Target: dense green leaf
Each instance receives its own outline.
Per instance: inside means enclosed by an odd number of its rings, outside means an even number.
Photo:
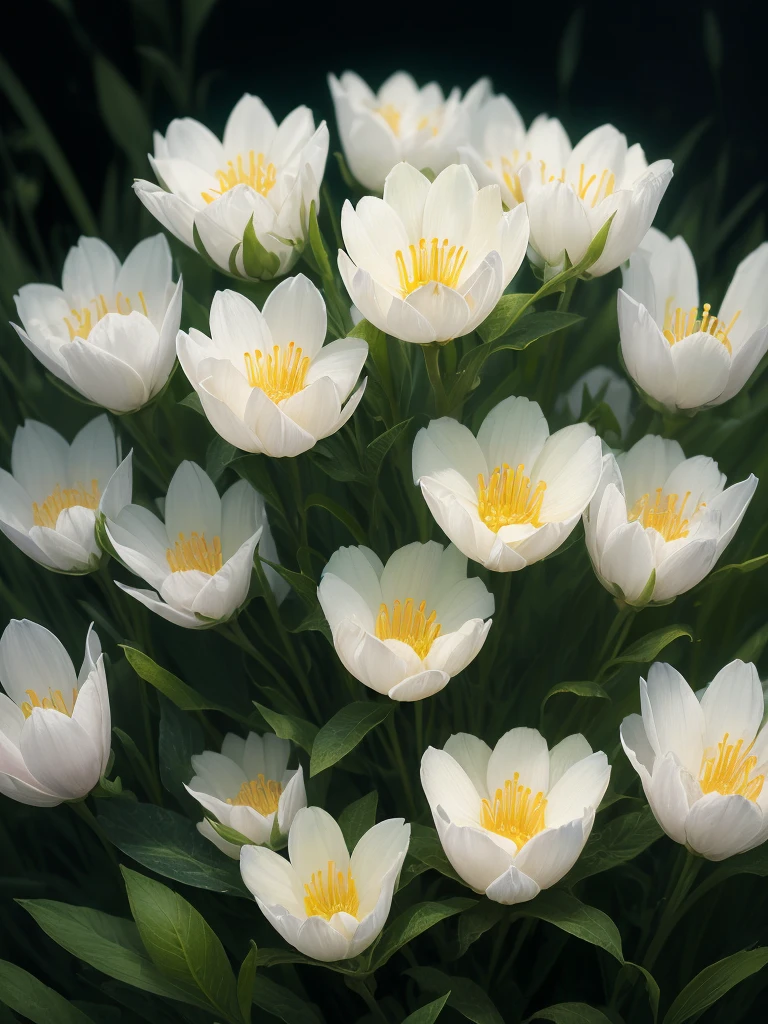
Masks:
[[[305,510],[314,507],[320,507],[329,512],[347,528],[352,536],[358,544],[365,544],[367,539],[366,534],[361,525],[351,513],[339,503],[333,500],[326,495],[318,493],[313,493],[306,498],[304,504]]]
[[[768,554],[755,557],[741,563],[732,563],[721,567],[708,575],[701,584],[700,588],[719,582],[726,576],[733,573],[749,573],[760,568],[768,562]]]
[[[377,437],[366,447],[365,456],[366,465],[374,476],[378,474],[384,459],[391,448],[408,429],[411,422],[410,418],[395,425]]]
[[[448,995],[448,1005],[467,1019],[478,1024],[504,1024],[504,1019],[482,987],[469,978],[450,976],[437,969],[430,967],[414,967],[404,972],[414,978],[423,990]]]
[[[655,630],[636,641],[627,648],[622,655],[611,660],[608,665],[616,665],[634,663],[648,663],[654,661],[665,648],[675,640],[681,637],[686,637],[692,640],[694,635],[689,627],[682,625],[672,625]]]
[[[712,1005],[736,985],[761,969],[768,963],[768,947],[760,947],[755,949],[738,952],[706,967],[676,997],[663,1019],[663,1024],[683,1024]]]
[[[631,860],[663,835],[663,831],[648,806],[642,809],[616,818],[602,829],[594,829],[580,857],[565,879],[566,884],[572,885],[581,880]]]
[[[310,766],[310,776],[314,776],[335,764],[359,744],[368,732],[386,719],[393,710],[393,704],[368,701],[360,701],[348,705],[336,713],[318,732],[313,742]]]
[[[348,849],[351,853],[364,833],[370,829],[376,822],[376,813],[378,801],[378,793],[374,790],[350,804],[341,812],[338,821]]]
[[[522,308],[528,305],[533,297],[532,293],[513,293],[502,295],[497,304],[483,323],[479,326],[477,330],[484,343],[490,343],[506,334],[519,314]]]
[[[447,918],[468,909],[476,904],[476,900],[458,897],[439,902],[426,902],[413,905],[406,910],[384,929],[380,940],[374,951],[371,969],[375,971],[385,964],[399,949],[421,934]]]
[[[448,1000],[449,993],[446,994],[431,1002],[426,1004],[407,1016],[403,1021],[403,1024],[434,1024]]]
[[[598,683],[591,681],[576,681],[556,684],[549,689],[542,702],[541,707],[542,713],[548,700],[553,696],[560,693],[571,693],[578,696],[593,698],[602,698],[611,699],[606,692]]]
[[[259,703],[254,701],[255,706],[261,716],[278,737],[293,741],[311,755],[315,738],[319,730],[314,724],[295,716],[279,713]]]
[[[262,973],[257,973],[254,979],[252,998],[254,1005],[285,1022],[285,1024],[321,1024],[321,1018],[311,1005],[297,993],[277,983]]]
[[[75,1007],[61,995],[41,982],[31,974],[14,964],[0,960],[0,1001],[12,1009],[23,1014],[25,1019],[40,1024],[94,1024],[92,1019]]]
[[[603,948],[618,960],[623,961],[621,938],[616,926],[609,916],[596,908],[586,905],[565,890],[550,889],[542,892],[533,900],[519,906],[519,913],[523,916],[530,916],[546,921],[583,940]]]
[[[551,1021],[555,1024],[611,1024],[611,1019],[601,1011],[585,1003],[571,1002],[558,1004],[540,1010],[533,1014],[528,1020],[546,1020]]]
[[[308,608],[314,608],[317,602],[317,584],[311,577],[288,569],[279,563],[269,561],[257,555],[262,564],[267,565],[280,575],[291,587]]]
[[[461,880],[448,861],[435,829],[430,826],[424,826],[414,822],[411,826],[411,837],[409,847],[409,855],[422,863],[448,877],[460,882]]]
[[[173,702],[161,696],[160,701],[161,713],[159,731],[159,767],[161,780],[167,791],[186,804],[190,799],[183,785],[189,782],[194,773],[191,763],[191,757],[203,751],[205,745],[202,727],[193,714],[179,710]]]
[[[146,154],[151,142],[152,131],[140,98],[130,84],[112,63],[100,53],[94,57],[94,75],[96,95],[103,121],[116,142],[125,152],[140,172],[146,165]]]
[[[253,989],[258,965],[257,960],[258,949],[253,942],[240,968],[237,978],[237,995],[240,1012],[245,1024],[249,1024],[251,1017],[251,1009],[253,1001]]]

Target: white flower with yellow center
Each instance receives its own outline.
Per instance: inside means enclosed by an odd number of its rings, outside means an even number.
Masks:
[[[110,753],[111,717],[104,665],[99,639],[91,624],[87,635],[84,660],[78,676],[64,646],[50,631],[30,620],[13,620],[9,623],[0,639],[0,682],[5,691],[0,693],[0,792],[20,802],[36,806],[56,806],[64,801],[81,799],[89,794],[106,769]]]
[[[437,523],[461,552],[495,571],[516,571],[551,554],[571,533],[599,483],[601,467],[601,443],[592,427],[582,423],[563,428],[550,436],[548,424],[537,403],[515,396],[503,400],[486,416],[476,438],[468,428],[448,416],[434,421],[417,433],[413,449],[413,475]]]
[[[305,955],[321,961],[330,962],[357,956],[370,946],[380,933],[388,916],[394,890],[409,845],[410,827],[402,818],[388,819],[375,825],[363,835],[350,855],[338,824],[327,812],[318,807],[305,807],[296,813],[288,838],[289,861],[278,854],[261,846],[242,846],[240,864],[243,881],[254,896],[263,914],[285,941]]]
[[[311,202],[318,204],[320,184],[324,173],[329,139],[325,121],[315,130],[311,111],[302,105],[291,112],[279,126],[260,98],[245,94],[229,115],[221,142],[207,127],[190,117],[171,121],[165,136],[155,132],[154,157],[149,158],[160,185],[139,179],[133,186],[139,198],[164,227],[189,246],[205,254],[224,272],[241,277],[269,279],[287,272],[297,260],[306,240]]]
[[[529,209],[531,253],[536,262],[561,269],[566,255],[571,264],[576,264],[584,257],[593,238],[613,215],[613,219],[601,257],[588,269],[591,277],[604,275],[624,262],[640,243],[651,225],[662,197],[671,179],[673,166],[670,160],[659,160],[649,166],[639,143],[628,147],[626,137],[611,125],[602,125],[584,137],[560,165],[552,165],[534,157],[520,169],[518,175],[523,198]]]
[[[182,281],[174,286],[170,250],[165,236],[157,235],[139,242],[122,265],[110,247],[100,239],[83,237],[69,252],[64,263],[61,289],[44,283],[23,285],[14,299],[23,328],[13,325],[22,341],[48,371],[89,400],[118,414],[136,411],[157,395],[165,386],[175,361],[175,341],[181,315]]]
[[[458,88],[454,88],[446,99],[439,85],[432,83],[420,88],[408,73],[397,72],[387,79],[376,94],[356,73],[346,71],[339,79],[329,74],[329,85],[334,103],[338,128],[346,161],[353,175],[367,190],[381,192],[388,174],[397,163],[406,161],[418,169],[429,169],[436,174],[457,160],[457,148],[466,139],[472,119],[491,86],[487,79],[481,79],[470,88],[463,98]]]
[[[173,476],[166,497],[164,522],[146,508],[133,504],[122,509],[114,519],[108,516],[105,521],[108,537],[118,557],[132,571],[147,581],[155,590],[136,589],[117,582],[118,587],[167,620],[188,628],[204,628],[226,620],[236,613],[247,597],[256,545],[261,541],[260,552],[270,561],[277,562],[277,554],[270,532],[262,497],[244,479],[234,483],[220,499],[212,480],[193,462],[182,462]],[[268,565],[265,569],[279,600],[285,593],[285,585]]]
[[[95,523],[99,510],[115,515],[131,500],[132,475],[128,458],[118,467],[118,448],[113,430],[106,415],[100,415],[81,429],[70,445],[60,434],[45,424],[28,419],[15,433],[11,455],[11,474],[0,468],[0,531],[35,561],[55,571],[74,574],[89,573],[98,567],[102,554],[95,537]]]
[[[350,297],[365,318],[386,333],[405,341],[421,344],[447,341],[470,333],[488,316],[522,263],[528,240],[528,223],[524,205],[504,213],[498,185],[479,188],[468,167],[454,164],[441,172],[433,182],[409,164],[400,163],[387,175],[383,198],[363,197],[354,209],[348,200],[342,209],[341,228],[347,252],[339,251],[338,266]]]
[[[764,711],[763,693],[755,666],[736,659],[722,669],[698,697],[680,673],[669,664],[655,663],[650,668],[647,680],[640,678],[641,715],[633,714],[623,720],[620,737],[625,751],[642,782],[648,802],[661,827],[674,840],[709,860],[719,861],[753,848],[768,840],[768,729],[761,727]]]
[[[622,354],[628,371],[640,389],[670,412],[720,405],[735,396],[745,384],[768,348],[768,243],[763,243],[740,263],[719,307],[714,311],[710,301],[701,305],[695,264],[690,249],[681,237],[671,239],[652,228],[630,259],[629,269],[623,269],[623,288],[618,291],[618,312]]]
[[[482,740],[466,733],[452,735],[441,750],[429,746],[421,760],[421,780],[446,857],[467,885],[498,903],[513,904],[528,901],[560,880],[576,862],[592,829],[595,814],[607,787],[611,770],[604,752],[594,752],[582,734],[571,735],[549,750],[546,741],[536,729],[514,728],[501,737],[493,750]]]
[[[263,736],[250,732],[245,739],[230,733],[225,736],[220,753],[208,750],[191,758],[195,775],[186,786],[190,794],[223,825],[228,826],[258,845],[269,845],[276,818],[277,830],[281,836],[287,835],[295,814],[307,804],[302,768],[289,770],[290,743],[270,733]],[[205,818],[196,828],[231,858],[238,859],[241,847],[222,838]]]
[[[726,479],[713,459],[703,456],[686,459],[678,442],[648,434],[624,454],[604,456],[600,484],[584,516],[586,544],[597,576],[610,592],[629,604],[641,607],[647,603],[668,601],[692,588],[709,573],[737,530],[758,483],[754,475],[725,489]]]
[[[499,184],[503,201],[509,209],[524,201],[519,175],[521,167],[529,161],[551,167],[564,167],[571,152],[569,139],[560,121],[542,114],[535,118],[527,130],[517,109],[506,95],[488,97],[471,121],[468,143],[458,146],[459,160],[467,165],[481,185]]]
[[[348,671],[367,686],[396,700],[417,701],[440,690],[476,657],[487,637],[495,600],[479,578],[467,578],[467,559],[452,545],[445,549],[437,542],[412,543],[395,551],[385,565],[368,547],[344,547],[335,552],[324,569],[318,591],[319,601],[331,628],[335,649]]]
[[[188,335],[179,332],[178,349],[180,362],[214,429],[230,443],[243,450],[278,457],[295,456],[313,447],[317,441],[337,431],[351,416],[363,396],[365,381],[351,395],[367,356],[367,343],[357,338],[343,338],[324,345],[327,327],[326,305],[318,289],[302,274],[283,281],[272,291],[261,312],[249,299],[232,291],[216,292],[210,312],[211,339],[193,328]]]

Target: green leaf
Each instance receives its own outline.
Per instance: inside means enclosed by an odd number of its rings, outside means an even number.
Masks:
[[[211,817],[206,816],[206,819],[215,832],[225,841],[237,846],[250,845],[257,845],[250,839],[235,829],[221,823]]]
[[[658,656],[671,642],[681,637],[693,638],[692,630],[687,626],[678,624],[660,628],[650,633],[636,641],[625,650],[623,654],[606,663],[610,666],[633,663],[648,663],[654,661]]]
[[[611,1019],[601,1011],[584,1003],[574,1002],[557,1004],[540,1010],[529,1017],[528,1021],[540,1019],[555,1022],[555,1024],[612,1024]]]
[[[378,793],[374,790],[350,804],[341,812],[338,821],[348,849],[351,853],[359,840],[376,822],[376,814],[378,802]]]
[[[744,573],[748,573],[760,568],[768,562],[768,554],[755,557],[744,562],[729,564],[721,567],[708,575],[701,584],[699,589],[702,589],[713,582],[719,582],[723,575],[729,574],[733,572]]]
[[[357,543],[363,545],[367,543],[367,537],[365,531],[355,517],[342,505],[322,493],[313,493],[306,498],[304,504],[306,510],[312,507],[320,507],[329,512],[347,528]]]
[[[439,902],[424,902],[411,906],[386,927],[374,951],[371,967],[372,971],[378,970],[402,947],[438,923],[475,905],[477,900],[458,897]]]
[[[413,420],[409,418],[396,424],[368,444],[365,451],[365,463],[373,477],[377,477],[384,459],[391,448],[407,430]]]
[[[248,222],[243,235],[242,247],[243,265],[247,276],[252,279],[272,279],[279,268],[280,260],[276,254],[268,251],[259,240],[254,229],[253,214]]]
[[[426,1004],[404,1018],[402,1024],[433,1024],[440,1014],[448,999],[450,992],[431,1002]]]
[[[547,701],[553,696],[559,693],[571,693],[581,697],[610,699],[609,695],[598,683],[591,681],[576,681],[556,684],[548,691],[541,703],[541,711],[543,712]]]
[[[182,399],[178,400],[178,405],[192,410],[205,418],[205,413],[203,409],[201,401],[196,391],[192,391]]]
[[[450,976],[432,967],[414,967],[403,972],[414,978],[423,990],[447,995],[449,1006],[476,1024],[504,1024],[504,1019],[483,988],[470,978]]]
[[[368,701],[360,701],[349,704],[336,713],[318,732],[313,743],[310,764],[310,776],[312,777],[335,764],[359,744],[368,732],[382,722],[391,714],[393,707],[392,703]]]
[[[251,1009],[253,1001],[253,992],[257,969],[257,959],[258,949],[253,942],[239,970],[237,980],[237,993],[238,1003],[243,1021],[247,1024],[251,1021]]]
[[[309,216],[309,229],[308,233],[310,245],[320,276],[324,281],[333,280],[333,272],[328,255],[327,247],[320,230],[317,218],[316,202],[311,200]]]
[[[762,969],[768,962],[768,947],[760,947],[755,949],[738,952],[706,967],[690,982],[684,988],[675,999],[663,1019],[663,1024],[682,1024],[703,1011],[713,1004],[739,983]]]
[[[321,1024],[321,1019],[313,1007],[298,993],[278,984],[260,972],[255,976],[252,997],[254,1005],[288,1024]]]
[[[228,465],[237,458],[243,455],[242,451],[223,439],[220,435],[216,434],[209,444],[206,453],[205,471],[214,483],[218,482]]]
[[[264,565],[268,565],[286,581],[305,604],[308,608],[314,608],[317,603],[317,584],[312,578],[304,574],[290,570],[278,563],[272,562],[257,554],[259,561]]]
[[[471,945],[482,937],[485,933],[498,924],[507,913],[506,907],[491,900],[482,900],[477,905],[461,915],[458,926],[458,937],[459,951],[457,959],[463,956]]]
[[[577,862],[566,877],[564,884],[572,885],[581,880],[631,860],[642,852],[664,834],[649,807],[644,808],[616,818],[600,831],[594,830]]]
[[[517,911],[522,916],[529,916],[546,921],[583,940],[603,948],[622,963],[623,957],[620,935],[616,926],[609,916],[598,909],[585,904],[564,890],[550,889],[542,892],[528,903],[520,905]]]
[[[13,1010],[23,1014],[24,1019],[39,1024],[94,1024],[93,1020],[58,993],[41,982],[31,974],[12,963],[0,959],[0,1001]]]
[[[264,720],[279,738],[291,740],[311,755],[315,738],[318,732],[318,727],[312,723],[293,715],[282,714],[270,709],[259,703],[254,701],[254,705]]]
[[[141,100],[133,88],[113,64],[101,54],[96,54],[93,65],[96,96],[102,120],[115,141],[124,151],[139,172],[143,171],[147,160],[146,153],[151,146],[152,130]]]
[[[486,319],[477,329],[479,335],[485,343],[489,343],[505,335],[519,315],[522,308],[528,305],[533,297],[531,293],[503,294],[497,304]]]
[[[185,986],[196,986],[213,1008],[227,1020],[236,1022],[240,1019],[235,978],[221,942],[197,910],[179,895],[160,883],[121,866],[132,914],[144,945],[152,961],[168,977]]]
[[[159,756],[158,758],[161,781],[165,789],[183,803],[192,800],[183,785],[189,782],[194,773],[191,763],[191,756],[203,752],[205,744],[201,725],[191,714],[181,712],[173,702],[160,696]]]
[[[106,802],[100,810],[98,821],[107,836],[120,850],[143,866],[163,876],[195,887],[244,896],[248,896],[236,864],[199,833],[192,822],[173,811],[150,804],[121,801]]]
[[[446,856],[435,829],[430,826],[424,826],[415,822],[411,824],[411,835],[408,854],[412,857],[431,868],[458,882],[463,882],[451,865]]]

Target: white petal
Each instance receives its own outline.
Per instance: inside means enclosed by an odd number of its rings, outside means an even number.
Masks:
[[[511,781],[516,772],[519,776],[519,784],[531,789],[532,794],[540,792],[546,794],[549,788],[549,756],[546,741],[536,729],[517,727],[504,734],[496,744],[489,760],[487,776],[487,788],[492,797],[498,788],[503,790],[506,781]]]

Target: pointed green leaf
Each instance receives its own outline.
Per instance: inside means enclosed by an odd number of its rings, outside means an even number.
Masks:
[[[291,740],[311,755],[315,738],[318,732],[318,727],[312,723],[293,715],[281,714],[257,702],[253,703],[264,720],[279,738]]]
[[[367,538],[365,531],[357,520],[344,506],[325,495],[320,493],[314,493],[305,498],[305,511],[312,507],[319,507],[325,509],[344,525],[358,544],[366,544]]]
[[[664,834],[649,807],[645,807],[641,810],[623,815],[613,820],[601,830],[594,829],[577,862],[566,877],[564,884],[572,885],[581,880],[631,860],[642,852]]]
[[[448,1000],[449,992],[433,1001],[421,1007],[409,1015],[403,1020],[402,1024],[434,1024]]]
[[[542,702],[541,707],[542,713],[548,700],[556,694],[563,693],[571,693],[581,697],[610,699],[609,695],[598,683],[591,681],[574,681],[555,684],[546,694]]]
[[[603,948],[618,960],[623,963],[621,938],[616,926],[609,916],[598,909],[583,903],[570,893],[557,889],[550,889],[542,892],[533,900],[518,907],[517,912],[524,916],[529,916],[546,921],[583,940]]]
[[[529,1017],[527,1021],[540,1020],[547,1020],[559,1024],[612,1024],[611,1019],[601,1011],[584,1003],[572,1002],[554,1005],[540,1010]]]
[[[755,949],[738,952],[706,967],[677,996],[664,1017],[663,1024],[682,1024],[701,1013],[721,998],[737,984],[759,971],[768,963],[768,947],[759,947]]]
[[[382,966],[402,947],[410,942],[418,936],[442,921],[474,906],[477,900],[458,897],[439,902],[425,902],[413,905],[406,910],[384,929],[380,941],[375,947],[371,967],[373,972]]]
[[[244,231],[242,244],[243,266],[248,277],[257,280],[273,278],[279,268],[280,260],[276,254],[268,251],[259,240],[254,228],[252,215]]]
[[[393,704],[373,701],[362,701],[349,704],[334,715],[318,732],[313,742],[310,765],[310,776],[312,777],[335,764],[359,744],[368,732],[386,719],[393,710]]]
[[[253,942],[239,970],[237,980],[237,995],[241,1016],[245,1024],[250,1024],[254,985],[258,965],[257,960],[258,949]]]
[[[479,335],[485,343],[489,343],[505,335],[520,314],[521,310],[528,305],[533,297],[531,293],[503,294],[497,304],[486,319],[477,329]]]
[[[693,631],[687,626],[678,624],[664,627],[657,629],[636,641],[627,648],[623,654],[607,663],[611,666],[634,663],[649,663],[655,660],[664,649],[676,639],[683,637],[693,640]]]
[[[58,993],[44,984],[28,972],[8,961],[0,960],[0,1001],[10,1008],[22,1014],[25,1020],[38,1024],[93,1024],[93,1020]]]
[[[376,813],[378,802],[378,793],[374,790],[350,804],[341,812],[338,822],[350,854],[365,832],[372,828],[376,822]]]
[[[407,430],[412,420],[410,418],[397,424],[377,437],[365,449],[365,462],[373,476],[377,476],[384,458],[391,448]]]
[[[450,976],[439,970],[431,967],[414,967],[403,972],[414,978],[422,989],[426,991],[448,995],[448,1005],[474,1024],[504,1024],[504,1019],[485,991],[477,982],[465,977]]]

